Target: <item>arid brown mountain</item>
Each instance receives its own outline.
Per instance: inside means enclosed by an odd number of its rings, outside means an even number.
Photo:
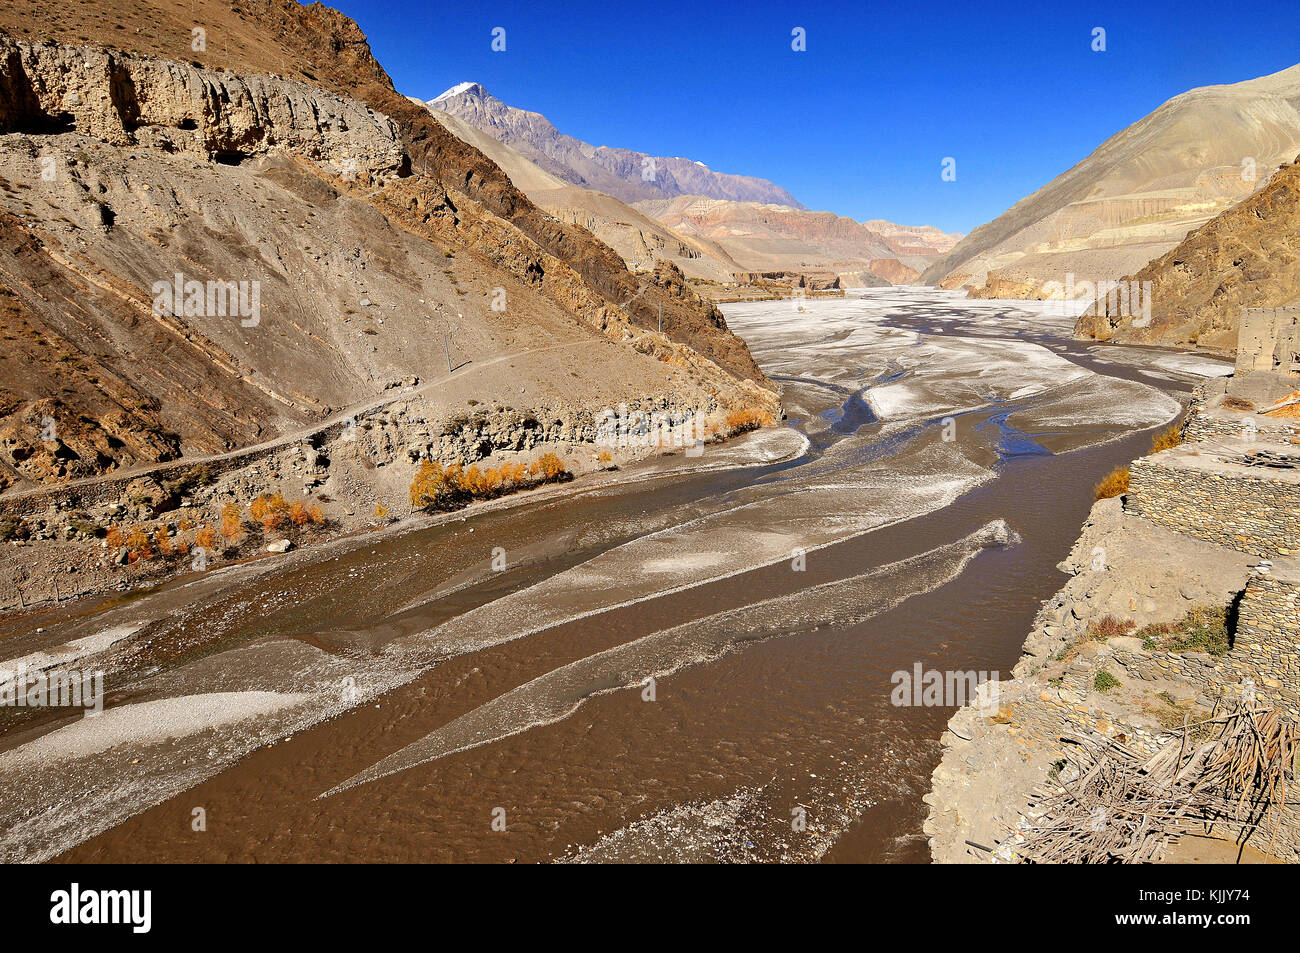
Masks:
[[[455,135],[491,158],[536,205],[558,219],[583,228],[617,251],[634,273],[653,270],[655,261],[669,260],[689,278],[714,282],[728,282],[744,269],[716,242],[683,236],[610,195],[564,181],[486,133],[450,115],[431,108],[431,114]]]
[[[871,284],[870,274],[897,283],[911,280],[937,256],[951,249],[962,236],[945,234],[935,228],[899,226],[886,222],[861,223],[830,212],[801,210],[777,205],[724,201],[696,196],[684,196],[673,199],[638,202],[635,207],[683,236],[711,240],[749,271],[830,272],[839,275],[844,286]]]
[[[616,253],[583,230],[541,212],[492,162],[395,91],[355,23],[327,7],[280,0],[84,3],[69,11],[20,0],[0,14],[0,196],[0,330],[9,345],[0,411],[0,483],[48,482],[180,455],[239,447],[302,426],[403,382],[445,374],[448,349],[482,367],[480,399],[521,404],[566,399],[593,406],[661,391],[670,380],[691,393],[773,400],[753,360],[714,307],[682,291],[668,267],[633,276]],[[230,312],[190,307],[190,280],[231,301]],[[258,315],[235,313],[234,302],[255,297]]]
[[[1127,280],[1150,283],[1151,322],[1143,327],[1144,315],[1135,327],[1133,315],[1084,315],[1079,321],[1075,333],[1104,340],[1194,345],[1224,352],[1235,350],[1242,309],[1283,307],[1300,301],[1300,159],[1280,167],[1261,190],[1192,232],[1172,250],[1147,265]]]
[[[594,146],[563,133],[542,115],[507,105],[476,83],[462,83],[430,101],[428,105],[492,136],[564,181],[610,195],[630,204],[640,200],[692,194],[732,200],[782,204],[803,208],[788,191],[766,180],[748,176],[715,172],[700,162],[680,157],[653,156],[627,149]]]
[[[1083,281],[1113,280],[1132,273],[1178,244],[1189,232],[1252,193],[1276,166],[1300,152],[1300,65],[1275,74],[1236,84],[1198,88],[1173,98],[1152,113],[1113,136],[1081,162],[970,235],[922,274],[921,281],[949,288],[967,288],[978,297],[1040,297],[1044,283],[1065,281],[1068,273]]]

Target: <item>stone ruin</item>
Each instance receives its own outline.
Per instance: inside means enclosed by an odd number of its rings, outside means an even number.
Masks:
[[[1236,377],[1257,371],[1279,372],[1286,374],[1300,374],[1300,305],[1278,308],[1244,308],[1240,322],[1235,370]]]

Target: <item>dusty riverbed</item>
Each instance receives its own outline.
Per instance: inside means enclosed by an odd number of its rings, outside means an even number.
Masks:
[[[931,290],[884,289],[845,299],[727,305],[727,317],[769,375],[783,384],[789,426],[758,431],[690,460],[679,455],[440,522],[418,522],[273,561],[223,570],[82,616],[43,615],[40,631],[9,630],[0,658],[105,670],[109,694],[103,716],[7,713],[0,742],[0,855],[9,860],[772,860],[781,859],[926,861],[922,805],[951,706],[894,707],[892,673],[924,668],[1008,672],[1038,605],[1062,584],[1056,565],[1072,547],[1100,475],[1146,449],[1149,431],[1175,417],[1192,382],[1219,365],[1154,349],[1090,348],[1068,340],[1069,319]]]

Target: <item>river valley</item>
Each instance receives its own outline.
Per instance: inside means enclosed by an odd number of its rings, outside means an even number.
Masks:
[[[1036,610],[1065,578],[1055,567],[1071,548],[1103,474],[1150,449],[1151,432],[1176,419],[1193,384],[1229,365],[1160,348],[1118,347],[1071,341],[1073,319],[1040,302],[980,301],[933,289],[889,288],[800,301],[740,302],[723,310],[768,376],[783,386],[787,420],[691,456],[680,453],[509,501],[178,581],[127,600],[50,612],[4,623],[0,669],[24,660],[106,672],[106,711],[95,718],[9,717],[0,736],[0,855],[7,860],[126,861],[928,861],[922,804],[952,705],[893,705],[895,673],[922,669],[1007,673]]]

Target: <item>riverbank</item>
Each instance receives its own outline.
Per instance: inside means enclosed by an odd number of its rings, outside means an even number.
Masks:
[[[1199,387],[1184,429],[1188,443],[1134,464],[1134,483],[1126,497],[1098,501],[1062,569],[1073,577],[1038,613],[1010,679],[999,683],[996,711],[969,706],[956,711],[943,734],[941,759],[933,774],[925,830],[934,863],[1010,862],[1018,858],[1017,847],[1041,818],[1042,793],[1054,790],[1075,738],[1104,737],[1139,752],[1153,754],[1186,721],[1195,724],[1248,692],[1294,713],[1300,684],[1290,646],[1300,631],[1294,608],[1300,567],[1288,548],[1300,535],[1288,471],[1261,477],[1235,461],[1261,453],[1295,454],[1286,423],[1241,410],[1245,382],[1229,380]],[[1262,832],[1250,845],[1295,861],[1294,831],[1275,841]],[[1198,491],[1195,475],[1208,469],[1218,483],[1213,491]],[[1237,439],[1243,428],[1256,432],[1249,442]],[[1209,851],[1206,857],[1223,860],[1222,852]],[[1280,812],[1285,827],[1290,808]]]
[[[110,476],[0,496],[0,588],[10,595],[0,602],[0,618],[68,604],[112,592],[125,594],[195,572],[370,532],[416,513],[409,489],[424,460],[502,472],[535,466],[548,453],[571,477],[616,473],[622,468],[659,455],[697,455],[706,440],[712,445],[752,428],[754,419],[770,420],[780,412],[777,405],[758,402],[747,412],[709,397],[702,405],[675,391],[630,401],[598,413],[567,404],[524,411],[502,406],[475,407],[452,416],[412,385],[393,397],[295,436],[217,456],[190,458]]]

